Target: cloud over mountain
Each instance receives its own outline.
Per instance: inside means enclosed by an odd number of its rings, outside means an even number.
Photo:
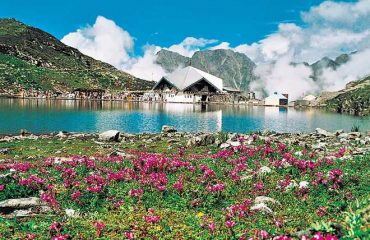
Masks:
[[[228,42],[221,42],[211,39],[187,37],[182,42],[168,46],[161,46],[149,45],[143,46],[144,52],[143,56],[136,56],[133,51],[134,39],[130,34],[112,21],[101,16],[98,17],[94,25],[85,27],[65,36],[62,41],[88,55],[111,64],[144,79],[157,80],[166,72],[155,62],[157,52],[163,48],[176,52],[188,57],[193,55],[196,51],[208,49],[231,49],[237,52],[243,53],[250,57],[257,65],[255,73],[259,78],[251,85],[254,90],[270,92],[274,91],[287,92],[295,99],[303,94],[312,93],[323,90],[337,90],[344,87],[347,82],[352,81],[370,74],[370,68],[363,67],[370,56],[370,8],[370,0],[360,0],[356,2],[342,2],[326,1],[317,6],[313,6],[308,11],[300,13],[304,24],[301,26],[294,23],[281,23],[275,32],[254,43],[235,46]],[[350,60],[336,71],[329,69],[323,71],[320,81],[314,83],[311,77],[312,73],[310,68],[305,64],[298,65],[290,63],[306,62],[312,63],[324,57],[334,58],[343,53],[348,53],[358,51]]]

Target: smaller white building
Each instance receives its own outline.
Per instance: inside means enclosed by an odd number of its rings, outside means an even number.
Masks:
[[[274,93],[266,98],[265,97],[264,104],[264,105],[269,106],[287,106],[288,104],[288,98],[280,93],[274,92]]]

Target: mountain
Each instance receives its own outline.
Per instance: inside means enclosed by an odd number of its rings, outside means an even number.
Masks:
[[[348,113],[353,115],[362,116],[366,116],[370,114],[370,76],[369,76],[361,80],[351,82],[346,85],[346,88],[338,92],[330,93],[329,97],[321,96],[321,102],[325,104],[328,109],[341,113]]]
[[[314,63],[307,66],[311,67],[313,73],[312,77],[315,81],[319,80],[320,75],[322,75],[323,71],[329,69],[334,70],[334,71],[340,66],[343,64],[344,64],[350,59],[350,55],[348,54],[344,54],[340,55],[334,60],[327,57],[325,57]]]
[[[249,84],[254,78],[253,71],[256,66],[255,63],[244,54],[235,52],[231,50],[220,49],[216,50],[197,51],[191,58],[180,55],[180,54],[163,49],[157,53],[156,63],[160,65],[166,72],[173,72],[175,69],[188,66],[192,66],[199,69],[221,78],[224,80],[224,87],[231,89],[245,91],[249,91]]]
[[[119,70],[108,64],[94,59],[83,54],[77,50],[64,44],[51,35],[39,29],[24,24],[13,19],[0,19],[0,89],[5,90],[18,90],[22,88],[29,89],[64,91],[69,91],[78,88],[91,88],[114,89],[121,90],[126,89],[133,90],[150,89],[154,83],[136,78],[129,74]]]

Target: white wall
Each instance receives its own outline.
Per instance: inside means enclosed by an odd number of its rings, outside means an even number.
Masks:
[[[264,105],[271,106],[279,106],[279,98],[269,98],[269,97],[265,99],[264,104]]]
[[[201,96],[197,96],[193,94],[186,94],[182,92],[179,92],[175,93],[164,93],[165,95],[165,100],[168,102],[189,103],[193,103],[200,102],[201,100]]]

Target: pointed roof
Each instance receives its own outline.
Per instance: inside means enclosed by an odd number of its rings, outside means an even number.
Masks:
[[[189,67],[182,68],[175,71],[168,75],[164,76],[161,80],[157,82],[153,89],[164,79],[166,80],[180,91],[181,91],[194,84],[202,80],[206,81],[213,86],[219,91],[222,91],[223,87],[223,81],[222,79],[210,74],[200,70],[191,66],[187,66]]]
[[[279,93],[275,92],[274,92],[274,93],[266,98],[267,99],[288,99],[283,95]]]

